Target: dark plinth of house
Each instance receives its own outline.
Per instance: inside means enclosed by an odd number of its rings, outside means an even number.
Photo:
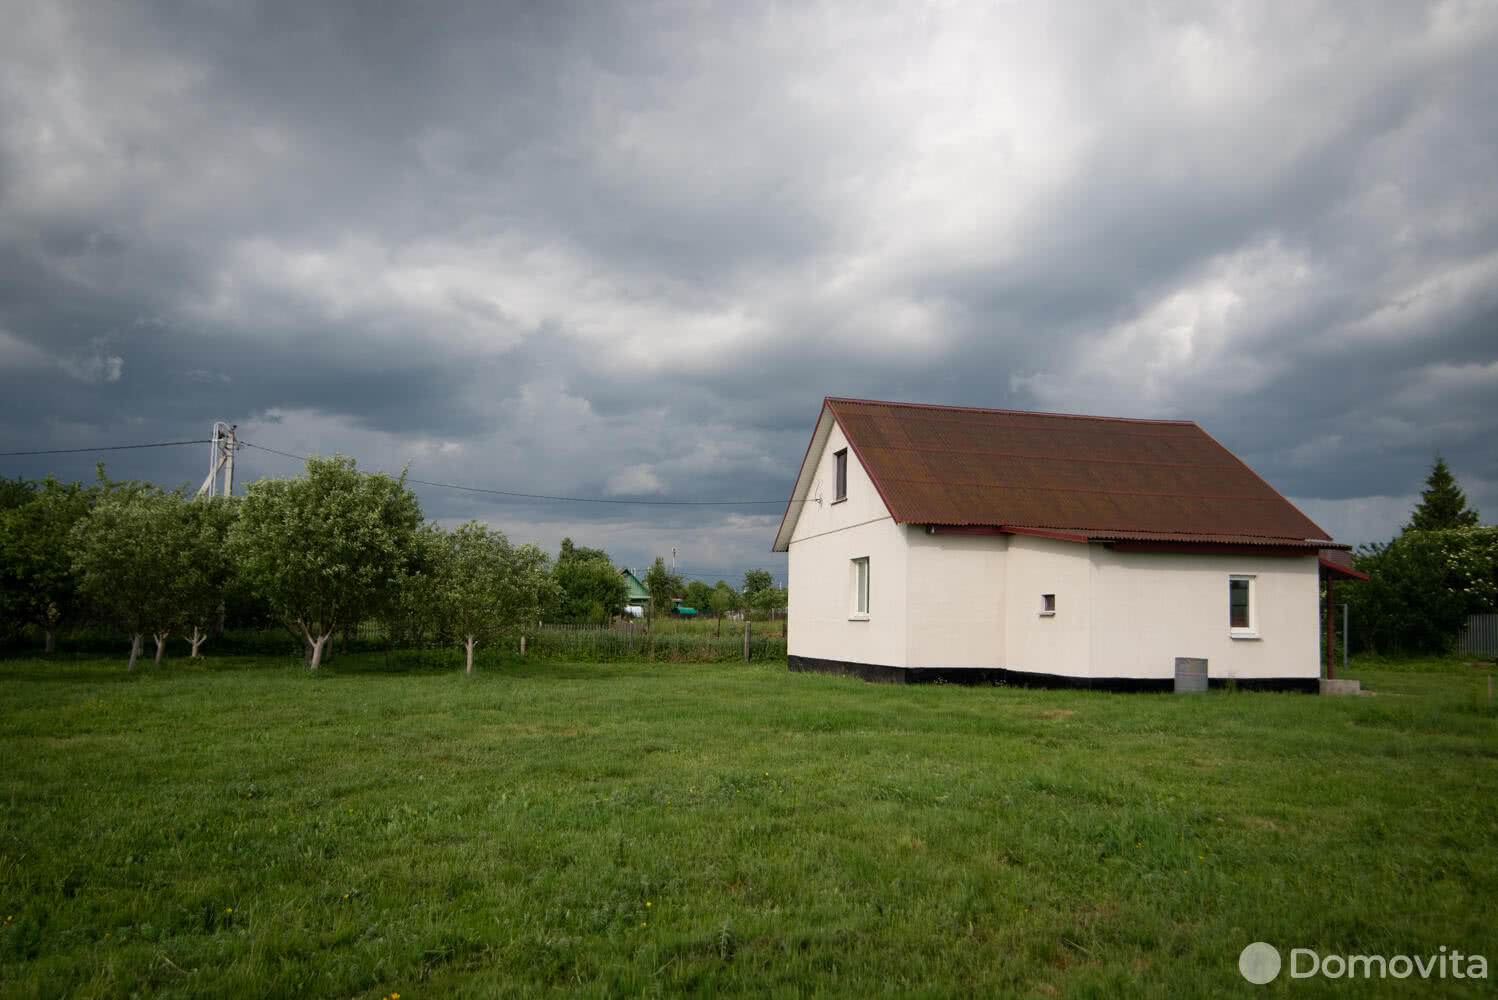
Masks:
[[[1096,690],[1118,692],[1169,692],[1174,690],[1175,678],[1076,677],[1000,668],[900,667],[791,655],[788,660],[789,671],[849,675],[870,682],[905,684],[934,683],[1035,688]],[[1231,684],[1244,691],[1284,691],[1304,693],[1318,693],[1320,682],[1318,678],[1285,677],[1281,678],[1226,678],[1210,677],[1208,683],[1211,688],[1226,688]]]

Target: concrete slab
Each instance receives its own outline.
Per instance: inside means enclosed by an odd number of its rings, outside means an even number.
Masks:
[[[1328,679],[1322,678],[1320,682],[1319,692],[1324,695],[1360,695],[1362,692],[1360,680]]]

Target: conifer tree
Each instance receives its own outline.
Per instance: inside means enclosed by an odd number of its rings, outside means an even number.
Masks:
[[[1411,520],[1404,530],[1439,530],[1474,526],[1479,523],[1478,511],[1469,507],[1464,493],[1456,482],[1442,456],[1438,455],[1432,470],[1427,478],[1421,501],[1412,514]]]

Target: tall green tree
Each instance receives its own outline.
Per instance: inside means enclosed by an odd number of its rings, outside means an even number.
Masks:
[[[151,489],[134,489],[106,494],[70,532],[70,547],[79,585],[93,607],[132,636],[128,670],[134,670],[146,631],[152,634],[156,643],[155,663],[161,664],[168,636],[204,608],[217,606],[220,590],[214,588],[212,561],[221,557],[222,543],[215,516],[179,491],[167,492]]]
[[[544,552],[534,545],[511,546],[503,533],[472,520],[443,535],[436,576],[433,582],[433,600],[443,618],[462,640],[465,652],[465,672],[472,674],[474,648],[481,641],[515,634],[535,619],[550,587],[549,562]]]
[[[655,622],[669,605],[673,592],[671,575],[666,569],[663,558],[657,556],[642,581],[650,596],[649,618],[651,638],[651,659],[655,657]]]
[[[606,551],[602,549],[575,545],[570,537],[564,537],[561,542],[556,563],[559,566],[566,564],[588,562],[602,562],[612,565],[612,561]]]
[[[1359,647],[1394,653],[1441,652],[1449,648],[1469,614],[1498,609],[1498,527],[1479,526],[1431,531],[1409,530],[1387,544],[1361,547],[1355,555],[1355,565],[1370,576],[1367,581],[1352,581],[1339,586],[1336,593],[1348,603],[1353,621],[1352,640]]]
[[[709,610],[713,588],[704,581],[698,580],[692,580],[687,583],[684,589],[683,596],[686,604],[700,611],[705,611]]]
[[[233,497],[197,497],[185,503],[180,529],[184,548],[175,583],[182,602],[182,626],[189,644],[191,658],[199,658],[202,645],[215,630],[215,623],[224,611],[232,574],[232,569],[226,548],[229,531],[238,513],[238,500]]]
[[[553,599],[556,585],[550,574],[550,561],[545,552],[533,543],[508,547],[497,596],[496,631],[499,636],[509,638],[518,636],[538,621],[542,609]]]
[[[33,499],[41,485],[37,483],[18,476],[14,479],[0,477],[0,511],[8,510],[25,505]]]
[[[413,537],[411,551],[396,575],[392,588],[386,592],[373,615],[384,625],[387,644],[414,647],[422,647],[429,635],[442,633],[442,610],[432,599],[449,541],[447,532],[433,522],[420,527]]]
[[[1412,513],[1410,522],[1404,531],[1425,531],[1477,526],[1479,522],[1479,513],[1469,506],[1464,493],[1455,480],[1442,456],[1438,455],[1434,465],[1426,480],[1426,489],[1422,491],[1420,502]]]
[[[752,569],[745,573],[743,582],[742,593],[746,601],[751,601],[756,593],[769,588],[773,586],[773,580],[769,571],[762,569]]]
[[[724,615],[739,608],[741,603],[740,595],[725,581],[719,580],[714,587],[709,601],[709,605],[717,620],[717,630],[721,635],[721,622]]]
[[[359,472],[350,457],[309,458],[305,475],[295,479],[268,479],[249,484],[229,538],[229,551],[239,573],[303,638],[309,650],[309,668],[318,669],[327,641],[337,630],[383,610],[390,603],[415,546],[415,536],[423,521],[418,499],[405,484],[405,478]]]
[[[774,612],[785,607],[787,592],[785,588],[777,588],[772,586],[756,591],[749,600],[752,607],[766,617],[772,617]]]
[[[552,572],[555,587],[552,600],[547,609],[551,621],[571,623],[608,621],[621,612],[628,598],[628,588],[618,571],[607,561],[596,559],[581,560],[574,559],[564,562],[558,562]]]
[[[99,490],[87,491],[78,482],[64,484],[49,476],[32,490],[29,498],[0,512],[0,613],[14,627],[28,623],[42,629],[47,654],[54,651],[58,626],[78,612],[80,595],[70,555],[70,535],[73,527],[85,517]],[[21,500],[22,492],[14,490],[10,500]]]

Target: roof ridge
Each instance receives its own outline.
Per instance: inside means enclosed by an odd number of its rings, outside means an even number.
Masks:
[[[824,398],[824,404],[840,403],[900,407],[921,410],[942,410],[946,411],[1050,417],[1097,421],[1198,426],[1196,422],[1188,419],[1123,417],[1061,412],[978,407],[943,404],[931,404],[829,396]]]

